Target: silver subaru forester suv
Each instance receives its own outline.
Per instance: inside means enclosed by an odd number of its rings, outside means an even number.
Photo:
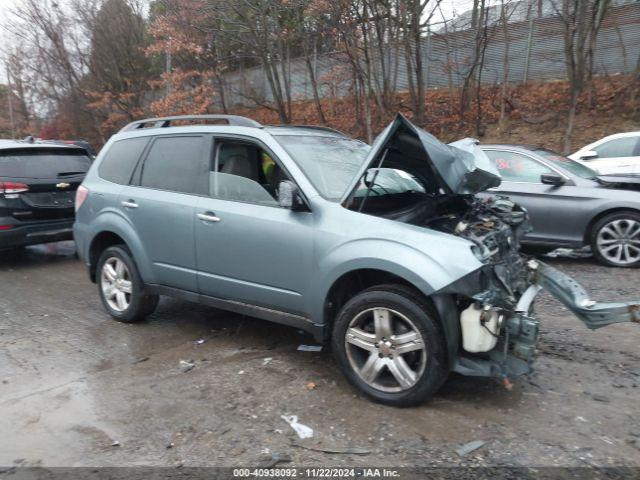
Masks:
[[[498,185],[501,178],[487,157],[471,139],[445,145],[400,115],[380,135],[372,147],[327,128],[288,125],[268,127],[238,116],[213,115],[148,119],[132,123],[108,140],[77,192],[74,237],[107,312],[119,322],[139,322],[155,310],[159,295],[168,295],[296,327],[312,333],[319,342],[330,343],[340,368],[352,384],[377,402],[402,406],[423,402],[440,387],[451,370],[466,375],[508,378],[530,371],[539,330],[532,306],[537,293],[545,287],[591,328],[640,319],[638,302],[597,304],[573,279],[542,263],[519,254],[519,239],[528,229],[527,212],[504,197],[478,198],[474,194]]]

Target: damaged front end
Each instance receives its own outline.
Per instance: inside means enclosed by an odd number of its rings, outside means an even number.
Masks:
[[[437,293],[454,295],[460,314],[461,350],[453,367],[454,371],[465,375],[498,377],[506,381],[510,377],[528,373],[535,356],[535,348],[539,332],[539,322],[533,310],[533,303],[541,288],[537,282],[532,262],[520,254],[520,239],[529,229],[526,212],[507,198],[498,197],[489,200],[469,199],[469,211],[466,219],[457,219],[456,225],[444,230],[441,225],[430,224],[432,228],[458,235],[471,241],[477,246],[478,256],[483,264],[481,268],[452,283]]]
[[[594,301],[574,279],[543,263],[520,254],[520,239],[530,228],[526,211],[505,197],[479,198],[475,194],[500,184],[499,173],[473,140],[465,140],[448,145],[443,144],[399,115],[375,143],[369,158],[343,200],[343,206],[360,212],[427,228],[463,238],[472,243],[472,251],[482,266],[459,278],[434,293],[434,302],[446,295],[454,300],[445,313],[449,320],[455,322],[459,345],[453,352],[452,370],[465,375],[499,377],[508,385],[509,378],[529,372],[534,359],[539,332],[539,321],[534,312],[533,302],[541,290],[545,289],[559,300],[592,330],[614,323],[640,321],[640,302],[618,303],[599,303]],[[407,179],[402,193],[395,193],[382,185],[381,179],[392,174]],[[412,183],[420,186],[413,190]]]
[[[462,350],[453,366],[453,370],[464,375],[497,377],[507,384],[509,378],[530,372],[535,355],[540,323],[534,311],[534,301],[543,288],[562,303],[590,329],[597,329],[614,323],[640,322],[640,302],[607,303],[594,301],[580,284],[571,277],[544,263],[519,254],[519,239],[529,229],[526,213],[508,199],[497,197],[486,201],[472,200],[471,221],[459,221],[451,232],[474,242],[482,253],[484,266],[438,292],[454,295],[460,312]]]

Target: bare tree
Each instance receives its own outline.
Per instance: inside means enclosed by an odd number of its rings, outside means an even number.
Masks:
[[[551,0],[553,7],[563,26],[564,52],[570,91],[569,108],[563,146],[564,152],[568,154],[571,150],[571,141],[580,94],[584,91],[586,83],[590,78],[593,70],[593,51],[596,39],[608,8],[611,0]]]
[[[14,18],[9,28],[21,50],[21,54],[30,61],[24,63],[24,78],[41,105],[49,104],[49,113],[61,112],[60,105],[64,105],[64,111],[70,122],[70,134],[79,137],[91,137],[97,132],[100,140],[104,140],[98,120],[91,113],[86,105],[91,101],[85,80],[85,75],[88,69],[88,52],[87,31],[92,27],[77,20],[92,17],[87,11],[95,7],[96,3],[91,0],[77,0],[73,5],[74,11],[52,0],[25,0],[11,12]],[[84,10],[82,14],[78,10]]]
[[[425,93],[426,84],[423,46],[425,39],[425,32],[435,12],[439,7],[441,0],[406,0],[401,2],[399,19],[403,28],[403,42],[405,49],[405,60],[407,67],[407,74],[409,91],[415,122],[419,125],[425,125]]]

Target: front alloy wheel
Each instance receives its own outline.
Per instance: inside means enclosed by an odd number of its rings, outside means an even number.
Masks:
[[[424,371],[427,359],[426,348],[421,333],[409,318],[393,309],[381,307],[364,310],[352,320],[346,332],[347,356],[351,366],[368,385],[381,391],[390,392],[398,392],[413,387]]]
[[[624,212],[622,213],[610,215],[600,220],[594,227],[594,234],[592,240],[592,248],[596,257],[602,262],[611,266],[624,267],[630,267],[640,265],[640,215],[630,212]]]
[[[335,320],[332,333],[332,348],[338,364],[348,381],[362,392],[378,402],[390,405],[403,406],[417,405],[425,401],[442,385],[448,373],[446,362],[445,345],[437,315],[430,303],[417,291],[401,285],[388,284],[372,287],[354,296],[342,307]]]

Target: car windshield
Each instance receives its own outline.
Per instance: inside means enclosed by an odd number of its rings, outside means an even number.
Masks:
[[[582,164],[553,151],[545,149],[537,149],[533,151],[544,158],[544,159],[549,161],[577,176],[587,179],[593,179],[599,174],[590,168]]]
[[[314,186],[324,198],[334,201],[340,200],[370,151],[371,147],[365,143],[354,139],[334,136],[314,136],[284,135],[275,137],[288,153],[297,163]]]

